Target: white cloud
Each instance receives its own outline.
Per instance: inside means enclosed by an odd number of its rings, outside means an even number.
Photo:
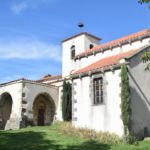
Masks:
[[[19,14],[24,11],[24,10],[28,8],[28,7],[27,3],[23,2],[18,4],[14,4],[11,6],[11,10],[16,14]]]
[[[16,40],[18,41],[0,42],[0,59],[10,59],[14,58],[25,59],[49,59],[51,60],[60,62],[61,60],[61,50],[60,46],[52,44],[47,43],[42,41],[34,40]]]
[[[21,14],[21,13],[29,8],[32,8],[33,9],[38,7],[42,5],[40,4],[49,4],[55,1],[58,1],[56,0],[22,0],[20,3],[20,0],[16,0],[12,3],[11,8],[11,10],[16,14],[18,15]]]

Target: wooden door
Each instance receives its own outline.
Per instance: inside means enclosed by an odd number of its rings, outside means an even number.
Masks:
[[[42,109],[38,109],[38,124],[39,126],[43,126],[44,125],[45,115],[45,109],[41,108]]]

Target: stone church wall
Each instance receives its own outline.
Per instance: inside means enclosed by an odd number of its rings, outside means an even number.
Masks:
[[[23,100],[24,98],[25,104],[23,106],[24,110],[25,108],[24,115],[29,117],[28,118],[28,119],[33,120],[33,104],[37,96],[41,95],[39,94],[44,94],[50,97],[50,101],[51,99],[54,103],[55,107],[55,116],[54,120],[56,120],[57,116],[58,100],[59,93],[58,92],[58,88],[56,87],[50,87],[49,85],[45,86],[47,85],[36,84],[28,83],[27,82],[24,84],[23,91],[24,95]]]
[[[27,124],[28,121],[29,125],[33,125],[34,121],[33,120],[33,104],[35,100],[39,95],[43,95],[47,97],[47,102],[45,103],[50,105],[46,107],[49,109],[46,109],[47,114],[50,115],[49,113],[52,112],[53,114],[52,118],[52,122],[56,120],[61,120],[60,111],[59,100],[60,95],[59,94],[59,88],[55,86],[50,86],[45,84],[39,83],[34,82],[26,80],[22,79],[24,80],[20,80],[4,84],[0,85],[0,112],[2,111],[3,107],[2,103],[4,95],[6,94],[10,95],[10,96],[12,100],[12,106],[9,121],[8,119],[4,129],[6,130],[13,129],[17,129],[21,127],[25,127]],[[49,124],[49,116],[46,115],[45,118],[46,116],[45,124]],[[1,121],[6,115],[6,114],[2,116],[0,113],[0,123],[1,125]],[[4,99],[5,102],[8,99]],[[3,112],[6,113],[6,112],[7,111]]]
[[[130,63],[128,67],[129,80],[130,84],[130,90],[131,108],[131,129],[137,136],[137,137],[141,138],[145,136],[150,136],[150,71],[145,71],[144,69],[146,66],[146,64],[141,61],[141,55],[145,52],[141,52],[130,59],[129,60]],[[150,48],[147,48],[147,51],[150,51]]]
[[[140,48],[138,47],[141,47],[149,43],[150,38],[146,38],[146,39],[141,40],[143,41],[138,41],[134,42],[131,44],[127,43],[129,44],[122,45],[119,47],[115,47],[111,49],[105,50],[107,51],[100,52],[94,55],[92,55],[78,59],[74,62],[75,70],[77,70],[89,65],[97,61],[106,57],[113,56],[111,55],[116,55],[122,52],[126,52],[130,50],[135,50]]]
[[[77,127],[85,127],[97,130],[98,131],[105,131],[118,134],[118,135],[122,136],[123,134],[123,126],[121,118],[121,111],[120,107],[121,101],[120,94],[121,90],[120,85],[121,80],[120,79],[120,69],[118,70],[114,70],[114,72],[110,71],[103,74],[98,73],[100,74],[92,75],[91,77],[87,76],[82,78],[74,79],[73,82],[73,94],[72,92],[73,98],[73,113],[72,111],[73,117],[73,124]],[[96,78],[100,76],[102,76],[104,81],[104,90],[103,88],[104,95],[103,93],[104,102],[100,104],[96,105],[93,104],[93,85],[92,81],[95,77]]]
[[[0,96],[1,96],[6,93],[7,93],[11,96],[12,100],[12,108],[10,118],[7,122],[5,128],[5,130],[12,129],[18,129],[20,125],[20,122],[22,118],[21,119],[22,115],[21,117],[22,105],[22,83],[17,83],[13,84],[8,84],[4,86],[1,85],[0,90]]]

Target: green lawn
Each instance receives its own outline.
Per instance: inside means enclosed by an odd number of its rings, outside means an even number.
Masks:
[[[76,137],[72,136],[65,135],[59,132],[57,128],[58,128],[56,124],[51,126],[39,127],[30,127],[23,129],[12,131],[14,130],[8,131],[0,131],[0,150],[150,150],[150,141],[145,141],[139,142],[139,146],[131,145],[111,145],[95,142],[97,141],[90,141]]]

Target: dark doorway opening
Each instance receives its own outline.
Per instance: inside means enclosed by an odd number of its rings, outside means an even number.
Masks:
[[[33,124],[36,125],[41,126],[48,125],[52,124],[52,123],[54,119],[55,109],[55,105],[53,100],[48,94],[44,93],[45,94],[39,94],[35,99],[33,103]]]
[[[43,126],[44,125],[45,115],[45,109],[41,108],[39,109],[38,110],[38,124],[39,126]]]
[[[11,113],[12,109],[12,98],[10,94],[9,93],[6,93],[2,94],[0,101],[0,129],[4,130],[8,121],[10,118]]]

